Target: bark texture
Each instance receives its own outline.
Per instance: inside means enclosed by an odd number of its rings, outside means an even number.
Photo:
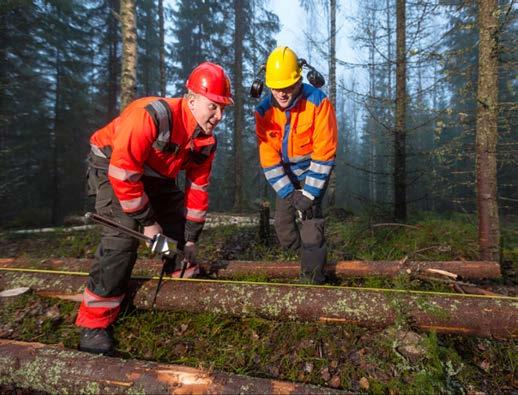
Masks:
[[[159,53],[160,82],[160,94],[163,98],[166,94],[166,79],[165,56],[165,38],[164,15],[164,11],[163,0],[159,0],[158,3],[159,25],[159,38],[160,42]]]
[[[243,146],[242,142],[243,138],[242,134],[245,129],[244,104],[244,97],[242,85],[243,79],[243,45],[246,17],[244,9],[244,2],[241,0],[233,0],[234,14],[234,62],[233,66],[234,76],[234,121],[233,140],[234,150],[233,155],[234,171],[234,175],[233,179],[234,183],[234,209],[241,209],[245,206],[245,202],[243,194]]]
[[[325,269],[328,274],[335,275],[340,278],[378,276],[382,277],[386,276],[391,277],[401,274],[413,274],[426,273],[427,269],[435,269],[442,270],[457,274],[464,279],[493,279],[501,277],[500,266],[497,262],[485,261],[404,261],[340,261],[336,263],[326,265]],[[215,275],[219,278],[233,278],[246,275],[263,275],[269,278],[298,278],[300,270],[299,262],[245,261],[217,261],[209,263],[202,263],[201,266],[206,273]],[[2,258],[0,262],[0,267],[11,268],[36,268],[40,269],[89,272],[94,260],[73,258],[49,259],[34,263],[24,258]],[[162,266],[161,260],[139,259],[135,266],[134,273],[159,273]]]
[[[502,338],[518,338],[518,298],[464,295],[411,291],[299,285],[234,282],[224,282],[208,280],[186,280],[164,279],[156,300],[156,308],[160,310],[200,313],[212,313],[236,316],[257,316],[274,320],[317,321],[354,324],[378,329],[393,324],[400,318],[417,328],[445,333]],[[43,273],[19,273],[2,269],[0,273],[0,288],[30,287],[43,296],[67,298],[82,291],[87,280],[85,276]],[[129,297],[137,308],[151,310],[158,279],[134,279],[130,282]]]
[[[396,39],[397,54],[396,67],[396,112],[394,144],[394,196],[395,200],[394,217],[396,221],[405,222],[407,217],[406,194],[406,106],[407,102],[406,83],[406,14],[405,10],[406,4],[406,0],[396,0],[396,7],[397,18]]]
[[[108,62],[107,66],[108,70],[107,105],[107,117],[106,122],[108,122],[115,118],[117,111],[117,94],[119,87],[118,78],[120,67],[120,60],[118,56],[119,48],[118,23],[115,13],[120,7],[118,0],[110,0],[109,5],[110,14],[107,16],[108,20],[108,35],[109,45]]]
[[[479,62],[477,101],[476,141],[477,197],[479,250],[481,259],[499,260],[500,256],[499,250],[500,238],[497,192],[497,165],[496,148],[498,137],[497,123],[498,119],[498,48],[497,37],[498,33],[497,0],[478,0],[480,37],[479,44]]]
[[[135,99],[136,91],[137,49],[136,15],[135,10],[135,0],[121,0],[121,8],[120,12],[122,31],[122,39],[123,43],[122,56],[121,93],[121,112],[129,103]]]
[[[226,373],[219,373],[182,366],[135,360],[126,360],[101,356],[35,343],[20,342],[0,339],[0,385],[17,385],[15,387],[50,393],[126,394],[336,394],[344,392],[336,390],[307,385]]]
[[[336,109],[336,9],[337,7],[336,0],[329,0],[330,25],[329,52],[329,57],[328,61],[329,69],[329,98],[334,108]],[[331,171],[327,193],[327,200],[330,207],[334,207],[336,202],[336,171]]]
[[[401,274],[412,274],[425,273],[427,269],[438,269],[454,273],[465,279],[500,278],[500,265],[495,262],[486,261],[478,262],[452,261],[424,262],[402,261],[340,261],[333,264],[327,264],[324,269],[327,274],[334,275],[340,278],[380,276],[378,277],[394,277]],[[229,278],[246,275],[264,275],[270,278],[298,278],[300,271],[300,264],[296,262],[269,262],[247,261],[218,261],[204,267],[209,273],[213,273],[222,278]]]

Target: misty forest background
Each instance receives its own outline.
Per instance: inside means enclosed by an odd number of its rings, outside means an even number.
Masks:
[[[297,51],[327,77],[324,89],[335,105],[339,127],[339,139],[335,183],[331,185],[328,203],[349,211],[405,220],[418,211],[475,213],[476,209],[476,151],[477,87],[479,64],[479,26],[477,1],[360,0],[357,15],[343,15],[340,0],[302,0],[307,20],[299,22],[306,52]],[[84,185],[85,163],[91,133],[118,115],[120,109],[122,42],[120,23],[121,0],[59,0],[45,1],[3,0],[0,5],[0,227],[60,225],[68,215],[83,213],[88,206]],[[249,97],[248,90],[259,66],[277,44],[274,38],[280,30],[279,17],[270,11],[268,0],[178,0],[172,5],[161,0],[135,0],[138,51],[135,98],[150,95],[178,96],[184,93],[184,83],[192,68],[206,59],[221,64],[231,77],[236,106],[227,109],[225,119],[217,128],[218,152],[211,181],[211,211],[256,211],[259,201],[275,197],[259,168],[252,108],[259,102]],[[497,163],[498,204],[501,218],[509,218],[518,212],[518,137],[517,72],[518,12],[515,1],[497,1],[498,80]],[[345,24],[353,24],[357,55],[355,61],[337,58],[336,43]],[[404,91],[406,110],[396,123],[397,65],[405,65]],[[398,41],[397,29],[404,29],[405,41]],[[397,14],[396,3],[407,13]]]

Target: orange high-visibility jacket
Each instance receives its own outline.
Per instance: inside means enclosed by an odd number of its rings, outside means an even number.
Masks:
[[[174,179],[181,170],[185,170],[187,182],[185,193],[186,220],[203,223],[208,209],[208,190],[211,168],[216,148],[216,140],[214,136],[208,136],[200,133],[197,123],[183,98],[171,98],[147,97],[132,102],[120,115],[107,125],[94,133],[90,139],[92,154],[109,159],[108,176],[114,191],[125,213],[135,218],[145,226],[154,222],[153,214],[141,179],[142,175]]]
[[[329,100],[322,91],[307,84],[303,84],[301,92],[288,109],[282,110],[276,106],[271,93],[257,106],[255,115],[256,121],[256,131],[259,148],[260,161],[266,178],[280,197],[285,198],[294,191],[295,187],[289,177],[304,184],[303,194],[312,200],[321,196],[326,182],[335,164],[335,158],[337,146],[337,126],[335,112]]]

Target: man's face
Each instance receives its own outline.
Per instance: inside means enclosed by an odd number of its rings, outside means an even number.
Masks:
[[[225,105],[214,102],[199,94],[193,94],[188,100],[189,107],[194,117],[204,134],[211,135],[215,127],[222,120]]]
[[[275,89],[271,88],[272,95],[278,104],[281,109],[285,109],[289,107],[292,103],[294,99],[298,94],[300,90],[301,84],[301,79],[298,82],[291,86],[285,88],[279,89]]]

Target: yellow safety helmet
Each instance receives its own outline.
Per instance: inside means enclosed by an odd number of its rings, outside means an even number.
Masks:
[[[298,61],[298,57],[294,51],[287,47],[278,47],[271,52],[267,60],[265,76],[266,78],[266,84],[269,88],[278,89],[286,88],[293,85],[301,79],[302,68]]]

